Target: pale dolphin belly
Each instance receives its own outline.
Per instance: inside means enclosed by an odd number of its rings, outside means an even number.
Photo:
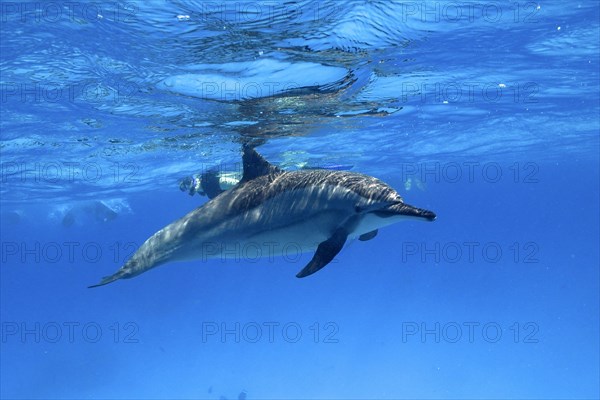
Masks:
[[[255,208],[215,223],[199,224],[195,236],[182,251],[183,259],[206,258],[238,258],[246,256],[248,252],[259,249],[269,255],[278,256],[284,255],[293,250],[301,253],[313,251],[340,226],[346,224],[358,199],[355,194],[333,190],[310,193],[304,189],[283,194],[267,201]]]
[[[201,246],[200,256],[203,250],[208,250],[212,253],[208,258],[220,258],[224,259],[246,257],[253,257],[249,254],[260,252],[264,255],[274,256],[289,255],[290,252],[303,253],[314,251],[320,243],[328,238],[339,223],[341,214],[337,213],[323,213],[284,226],[244,233],[240,231],[240,235],[217,238],[208,241],[204,240]],[[204,256],[208,256],[205,251]]]

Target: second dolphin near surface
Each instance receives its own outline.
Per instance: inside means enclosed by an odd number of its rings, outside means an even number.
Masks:
[[[99,284],[90,287],[102,286],[120,279],[132,278],[155,267],[169,262],[213,258],[241,258],[248,245],[269,244],[273,255],[281,255],[287,244],[292,244],[303,252],[315,251],[313,258],[296,276],[303,277],[310,275],[327,265],[341,250],[347,239],[357,237],[361,240],[369,240],[376,236],[378,229],[406,218],[417,218],[432,221],[437,217],[434,212],[405,204],[401,196],[390,186],[371,176],[345,171],[321,170],[302,170],[286,172],[269,163],[252,148],[244,146],[243,161],[243,177],[237,185],[158,231],[141,245],[135,254],[114,274],[103,278]]]

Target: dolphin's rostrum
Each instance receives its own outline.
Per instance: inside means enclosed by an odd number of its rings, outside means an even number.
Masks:
[[[352,172],[317,169],[285,172],[268,162],[253,149],[246,145],[243,156],[243,178],[237,185],[165,227],[146,240],[133,256],[113,275],[103,278],[99,284],[90,287],[102,286],[120,279],[131,278],[165,263],[185,260],[215,258],[239,258],[247,244],[258,245],[268,243],[272,253],[281,255],[286,245],[292,243],[303,252],[315,251],[313,258],[296,276],[303,277],[310,275],[327,265],[340,251],[349,237],[365,241],[375,237],[379,228],[409,217],[433,221],[436,217],[434,212],[414,207],[404,203],[400,195],[388,185],[373,177]]]

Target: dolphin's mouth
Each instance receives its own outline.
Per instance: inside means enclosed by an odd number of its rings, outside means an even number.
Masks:
[[[380,217],[383,218],[401,215],[404,216],[422,218],[431,221],[435,220],[437,216],[433,211],[428,210],[419,208],[403,203],[398,203],[376,211],[375,214]]]

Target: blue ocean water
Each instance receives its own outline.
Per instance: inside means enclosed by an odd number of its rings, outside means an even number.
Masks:
[[[138,2],[0,2],[1,305],[0,398],[58,398],[219,399],[514,398],[591,399],[600,397],[599,342],[599,203],[599,70],[600,8],[597,2],[211,1],[154,1]],[[436,222],[405,221],[382,229],[374,240],[349,242],[332,263],[314,275],[300,280],[294,276],[312,258],[289,243],[285,256],[272,257],[269,246],[252,247],[237,260],[200,260],[166,265],[136,277],[92,290],[86,287],[115,272],[150,235],[208,200],[178,190],[181,179],[211,168],[239,172],[242,143],[251,141],[269,161],[289,171],[306,167],[342,168],[378,177],[398,190],[407,203],[437,212]]]

